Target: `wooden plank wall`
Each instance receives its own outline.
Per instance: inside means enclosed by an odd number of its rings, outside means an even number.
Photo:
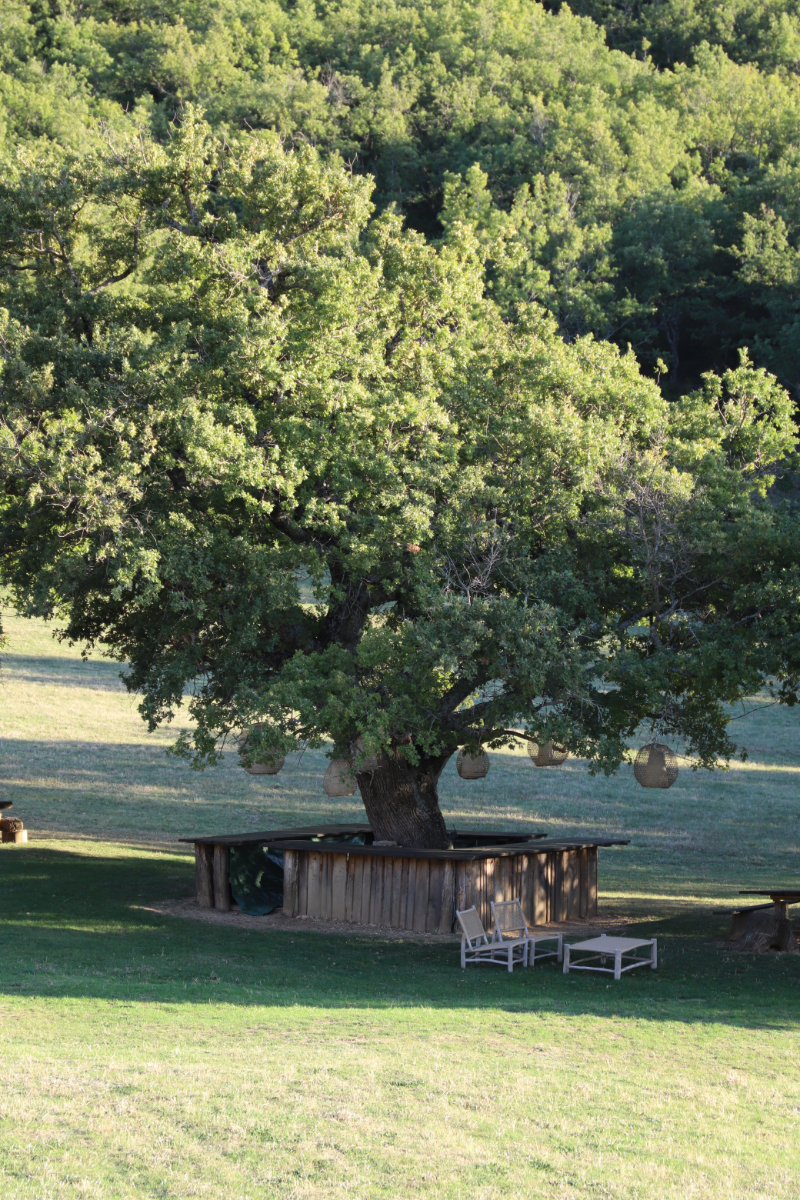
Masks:
[[[460,861],[348,854],[348,852],[284,851],[284,913],[323,919],[377,925],[422,932],[449,932],[453,926],[456,910],[475,906],[487,930],[492,926],[490,903],[521,897],[523,909],[531,926],[597,915],[597,849],[590,848]]]
[[[286,851],[284,857],[284,911],[293,915],[306,915],[320,919],[386,926],[423,932],[451,930],[454,918],[454,863],[449,861],[354,855],[344,852]]]

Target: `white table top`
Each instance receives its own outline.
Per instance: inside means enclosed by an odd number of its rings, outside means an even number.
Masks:
[[[570,944],[570,950],[578,949],[609,953],[632,950],[638,947],[650,946],[655,939],[638,939],[606,935],[602,935],[582,942]]]

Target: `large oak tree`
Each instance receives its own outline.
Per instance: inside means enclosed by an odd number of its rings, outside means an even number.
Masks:
[[[352,756],[369,820],[378,838],[431,848],[448,844],[436,793],[439,773],[457,747],[500,746],[519,729],[538,739],[556,737],[599,769],[614,770],[641,721],[682,738],[701,766],[731,755],[727,706],[767,683],[787,703],[795,700],[800,664],[800,540],[794,514],[768,491],[796,436],[786,395],[767,374],[743,365],[672,406],[628,354],[589,338],[566,344],[543,311],[520,304],[512,321],[486,296],[483,248],[470,227],[453,219],[441,244],[430,245],[391,212],[373,216],[368,182],[307,148],[288,149],[267,133],[225,141],[190,112],[165,148],[140,137],[67,162],[25,150],[0,186],[0,278],[4,307],[0,388],[0,570],[23,612],[61,619],[65,637],[115,653],[151,727],[170,718],[188,693],[195,733],[178,748],[201,764],[214,761],[227,737],[249,729],[247,756],[260,761],[303,743],[333,743],[333,754]]]

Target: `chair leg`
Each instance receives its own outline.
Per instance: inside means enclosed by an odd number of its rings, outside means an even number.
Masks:
[[[563,973],[568,975],[570,966],[570,946],[565,946],[563,954]]]
[[[461,966],[462,970],[465,969],[466,964],[465,945],[462,939],[461,948]]]
[[[508,972],[513,974],[513,953],[514,943],[510,940],[508,943]]]
[[[654,939],[652,944],[651,951],[651,969],[657,969],[657,939]]]

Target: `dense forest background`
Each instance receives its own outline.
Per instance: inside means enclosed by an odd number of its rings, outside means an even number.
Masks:
[[[470,223],[485,249],[488,283],[503,309],[532,298],[551,310],[567,340],[587,333],[633,347],[644,367],[675,395],[696,386],[702,372],[734,365],[743,346],[797,395],[800,390],[800,2],[781,0],[654,0],[650,3],[573,0],[572,5],[524,0],[296,0],[0,0],[0,155],[82,156],[126,126],[166,140],[187,103],[197,104],[220,132],[269,127],[343,157],[354,171],[374,176],[376,207],[398,206],[409,223],[434,239],[456,219]]]

